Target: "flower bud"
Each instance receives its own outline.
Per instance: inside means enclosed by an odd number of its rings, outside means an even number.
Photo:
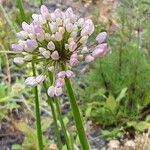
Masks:
[[[67,70],[66,72],[66,76],[69,78],[74,78],[75,76],[74,72],[70,71],[72,70]]]
[[[39,52],[42,54],[45,50],[46,52],[46,49],[42,47],[39,47]]]
[[[28,35],[30,39],[35,40],[36,40],[36,38],[35,34],[31,33],[28,34]]]
[[[59,87],[57,88],[62,87],[63,87],[65,83],[64,84],[64,79],[60,78],[59,77],[56,81],[56,87]]]
[[[62,95],[63,91],[62,93],[62,88],[61,87],[57,88],[59,87],[55,87],[55,95],[58,96]]]
[[[69,51],[73,52],[77,47],[77,44],[73,41],[69,43]]]
[[[53,86],[51,86],[49,87],[47,92],[50,97],[54,97],[55,93],[55,87]]]
[[[59,55],[58,51],[54,51],[51,55],[51,58],[54,60],[58,60],[59,59]]]
[[[92,56],[96,58],[99,57],[103,56],[107,54],[107,44],[105,43],[101,44],[100,44],[93,50],[92,55]]]
[[[62,11],[60,9],[56,9],[54,12],[55,16],[61,18],[62,18]]]
[[[56,21],[56,17],[54,13],[52,13],[50,14],[51,18],[52,21]]]
[[[49,33],[45,33],[45,38],[47,41],[51,40],[51,35]]]
[[[89,63],[90,62],[94,61],[96,59],[94,57],[89,54],[90,55],[85,56],[85,62]]]
[[[84,23],[83,28],[81,32],[81,36],[90,35],[94,32],[94,25],[91,19],[87,19]]]
[[[72,30],[73,28],[73,25],[70,23],[66,24],[66,30],[69,34]]]
[[[30,32],[31,31],[30,26],[30,25],[25,22],[22,22],[22,29],[27,32]]]
[[[71,66],[75,66],[78,65],[79,61],[75,58],[71,58],[70,60],[70,64]]]
[[[63,38],[61,33],[60,32],[56,32],[55,35],[55,40],[57,41],[61,41],[62,39]]]
[[[43,51],[42,54],[46,59],[49,59],[50,57],[50,53],[51,55],[50,51],[46,50],[47,51]]]
[[[23,58],[24,61],[31,61],[32,59],[32,55],[28,54],[24,56],[26,57]]]
[[[56,18],[56,22],[58,26],[61,26],[62,24],[63,23],[61,18]]]
[[[56,23],[54,21],[53,23],[49,23],[49,26],[52,33],[55,33],[58,29],[58,27]]]
[[[70,58],[72,59],[73,58],[77,59],[78,57],[77,53],[73,53]]]
[[[20,57],[15,57],[14,59],[14,63],[17,64],[21,65],[24,64],[24,58]]]
[[[47,48],[50,50],[55,50],[55,45],[52,41],[48,43]]]
[[[45,37],[44,34],[38,33],[37,34],[37,40],[40,42],[44,41]]]
[[[12,49],[16,52],[22,52],[23,48],[24,47],[20,44],[12,44]]]
[[[84,25],[84,18],[80,18],[77,23],[78,26],[81,27]]]
[[[51,19],[50,18],[50,14],[48,8],[44,5],[42,5],[41,8],[41,13],[43,17],[47,20]]]
[[[102,43],[106,40],[107,34],[106,32],[102,32],[98,34],[96,38],[96,40],[98,43]]]
[[[25,31],[21,31],[17,33],[16,32],[17,37],[22,39],[26,39],[28,37],[28,33]]]
[[[38,75],[35,79],[38,84],[39,84],[43,82],[45,78],[43,75]]]
[[[65,32],[65,28],[63,27],[59,27],[58,31],[62,34],[66,33]]]
[[[57,75],[58,78],[65,78],[66,72],[64,71],[60,71]]]
[[[25,80],[24,84],[25,82],[25,85],[30,86],[35,86],[39,83],[37,83],[35,77],[29,77]]]
[[[32,51],[38,47],[38,43],[34,40],[27,39],[29,40],[26,41],[26,45],[25,50],[28,51]]]
[[[69,44],[65,44],[65,50],[68,50],[69,48]]]
[[[82,44],[85,44],[87,42],[88,38],[88,36],[83,36],[80,40],[79,42]]]
[[[84,54],[89,52],[88,48],[87,47],[83,47],[82,51],[80,51]]]
[[[72,14],[73,16],[73,12],[72,8],[68,8],[65,13],[65,17],[67,18],[71,18]]]
[[[54,66],[50,66],[49,68],[48,66],[48,70],[51,72],[54,72]]]

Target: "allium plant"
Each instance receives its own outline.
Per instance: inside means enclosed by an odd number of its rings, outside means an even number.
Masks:
[[[42,83],[46,81],[48,76],[49,72],[53,74],[54,80],[51,79],[52,83],[47,90],[47,93],[51,98],[61,96],[64,90],[63,91],[64,84],[66,87],[74,117],[82,149],[85,150],[90,150],[89,146],[83,126],[82,121],[71,84],[70,79],[74,78],[75,74],[72,70],[75,66],[80,65],[80,62],[84,62],[89,63],[95,60],[96,58],[101,57],[106,55],[108,51],[107,48],[107,43],[104,43],[106,39],[107,33],[105,32],[100,33],[96,38],[95,42],[92,47],[88,47],[87,44],[89,37],[94,31],[94,25],[91,19],[78,18],[74,13],[72,9],[68,8],[64,13],[59,9],[57,9],[53,12],[51,14],[46,6],[42,5],[40,14],[33,14],[32,16],[33,20],[31,24],[24,22],[22,24],[22,30],[16,34],[19,39],[17,43],[12,44],[12,48],[19,56],[14,58],[14,63],[22,65],[23,64],[31,63],[34,71],[34,76],[29,76],[25,81],[25,85],[37,87],[37,85]],[[36,72],[40,72],[40,74],[36,75]]]

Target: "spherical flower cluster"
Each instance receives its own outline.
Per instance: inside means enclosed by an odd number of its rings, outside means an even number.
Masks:
[[[105,39],[106,39],[107,33],[103,32],[98,35],[95,42],[96,46],[92,49],[87,46],[87,42],[89,37],[94,31],[94,25],[91,19],[77,18],[72,9],[68,8],[64,13],[59,9],[57,9],[51,14],[46,6],[42,5],[40,14],[33,14],[32,16],[33,20],[31,24],[24,22],[22,24],[22,29],[24,29],[16,34],[19,39],[18,43],[12,44],[12,48],[19,56],[14,59],[14,63],[18,64],[22,64],[30,62],[33,62],[42,69],[42,73],[36,77],[29,77],[25,80],[25,84],[31,86],[35,86],[43,82],[45,78],[47,71],[48,70],[57,72],[56,78],[54,84],[48,88],[48,92],[49,96],[53,97],[54,96],[60,96],[62,93],[62,89],[64,85],[64,79],[65,77],[69,78],[73,78],[75,75],[71,70],[61,71],[61,64],[67,64],[71,67],[78,65],[82,61],[88,63],[94,61],[98,57],[103,56],[107,54],[107,43],[104,43]]]

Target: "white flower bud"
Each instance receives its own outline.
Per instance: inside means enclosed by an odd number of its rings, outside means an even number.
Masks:
[[[65,44],[65,50],[68,50],[69,48],[69,44]]]
[[[62,18],[62,11],[60,9],[56,9],[54,12],[55,16],[61,18]]]
[[[51,19],[50,18],[50,14],[48,8],[44,5],[42,5],[41,8],[41,13],[43,17],[47,20]]]
[[[46,50],[47,51],[42,52],[42,55],[47,59],[51,58],[50,57],[50,53],[51,55],[50,51]]]
[[[54,13],[49,14],[51,15],[51,19],[52,21],[56,21],[56,17]]]
[[[50,66],[49,68],[48,66],[48,70],[51,72],[54,72],[54,66]]]
[[[25,80],[24,84],[25,82],[25,85],[30,86],[35,86],[39,83],[37,83],[35,77],[29,77]]]
[[[45,50],[46,52],[46,49],[42,47],[39,47],[39,52],[42,54]]]
[[[39,84],[43,82],[45,78],[43,75],[38,75],[35,79],[38,84]]]
[[[53,23],[49,23],[49,26],[52,33],[55,33],[58,29],[58,27],[56,23],[54,21]]]
[[[45,33],[45,38],[47,41],[51,40],[51,35],[49,33]]]
[[[88,37],[89,36],[83,36],[80,40],[79,42],[82,44],[83,44],[87,43]]]
[[[52,41],[48,43],[47,48],[50,50],[55,50],[55,45]]]
[[[15,57],[14,59],[14,63],[17,64],[21,65],[24,64],[24,58],[20,57]]]
[[[51,86],[49,87],[47,92],[50,97],[54,97],[55,93],[55,87],[53,86]]]
[[[73,28],[73,25],[70,23],[66,24],[66,30],[69,34],[72,30]]]
[[[37,33],[37,40],[40,42],[44,41],[45,37],[44,34]]]
[[[25,31],[21,31],[17,33],[16,32],[17,37],[22,39],[26,39],[28,37],[28,33]]]
[[[58,51],[54,51],[51,55],[51,58],[54,60],[58,60],[59,59],[59,55]]]
[[[32,59],[32,55],[30,54],[26,54],[28,55],[24,55],[26,56],[22,59],[25,61],[31,61]]]
[[[62,93],[62,88],[60,87],[55,87],[55,95],[58,96],[62,95],[63,91]]]
[[[82,51],[80,52],[82,53],[85,54],[83,53],[88,53],[89,51],[87,47],[83,47]]]
[[[61,26],[63,23],[61,18],[56,18],[56,22],[58,26]]]
[[[69,51],[73,52],[77,47],[77,44],[73,41],[72,40],[69,44]]]
[[[78,26],[81,27],[84,25],[84,18],[80,18],[77,23]]]
[[[65,78],[66,73],[64,72],[66,71],[60,71],[57,75],[58,78]]]
[[[63,27],[59,27],[58,31],[62,34],[66,33],[65,32],[65,28]]]
[[[56,32],[55,35],[55,40],[57,41],[61,41],[63,37],[61,33],[60,32]]]

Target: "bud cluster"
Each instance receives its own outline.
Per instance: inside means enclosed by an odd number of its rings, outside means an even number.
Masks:
[[[94,61],[98,57],[103,56],[107,54],[107,43],[104,43],[108,33],[104,32],[100,33],[96,38],[96,46],[92,49],[87,46],[87,42],[89,37],[94,31],[94,25],[91,19],[77,18],[72,9],[68,8],[64,13],[59,9],[57,9],[51,14],[46,6],[42,5],[40,14],[33,14],[32,16],[33,20],[31,24],[24,22],[22,24],[22,29],[24,29],[16,34],[19,39],[18,43],[12,44],[12,48],[19,56],[14,59],[14,63],[19,64],[25,64],[29,62],[33,62],[38,65],[42,65],[43,73],[36,77],[30,77],[25,80],[25,84],[30,86],[34,86],[43,82],[45,78],[46,72],[48,72],[44,70],[58,70],[62,64],[69,64],[70,68],[79,64],[80,61],[88,63]],[[63,71],[60,70],[57,75],[56,80],[53,86],[49,87],[48,92],[49,96],[57,96],[61,95],[65,77],[71,78],[75,76],[71,70]]]

